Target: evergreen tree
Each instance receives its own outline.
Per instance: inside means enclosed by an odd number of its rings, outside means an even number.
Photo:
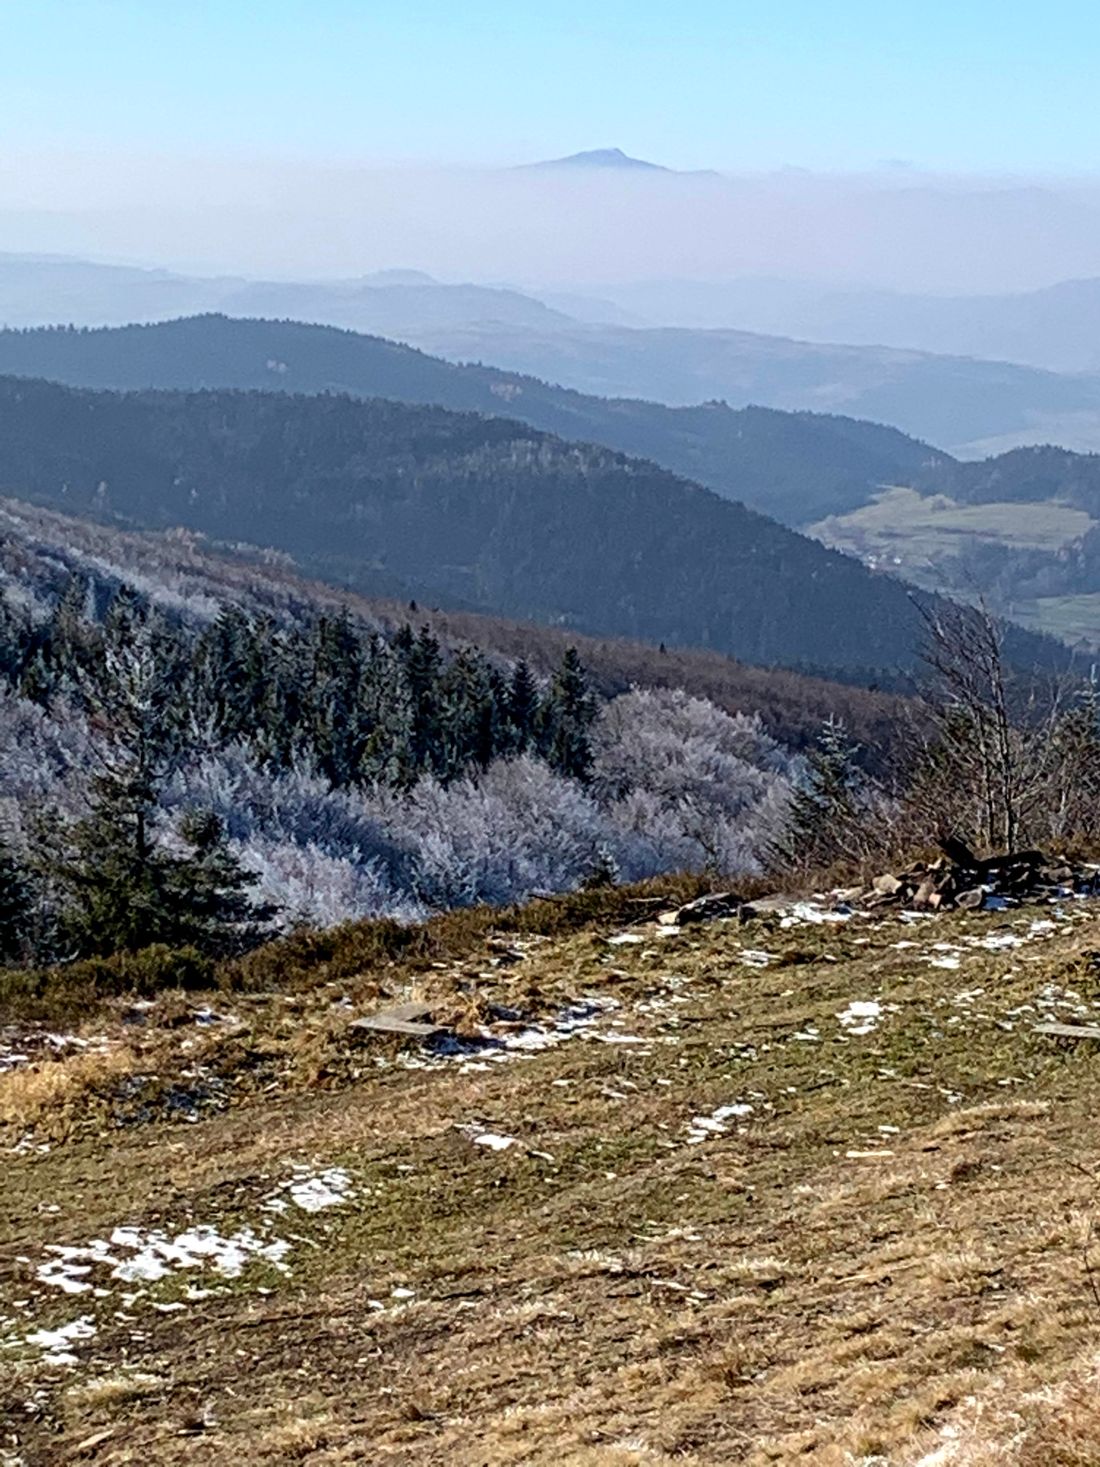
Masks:
[[[439,683],[442,667],[440,645],[426,624],[421,629],[403,659],[412,713],[412,721],[409,754],[413,771],[417,774],[433,767],[433,755],[438,757],[440,728]]]
[[[0,962],[9,963],[18,961],[26,956],[30,939],[33,914],[33,899],[30,875],[6,845],[0,843]]]
[[[173,920],[167,888],[167,862],[152,838],[157,793],[148,769],[135,759],[127,766],[95,777],[93,807],[88,817],[61,833],[59,849],[47,855],[46,874],[59,894],[61,942],[76,955],[108,954],[120,950],[133,950],[163,940]]]
[[[538,687],[527,660],[521,659],[514,667],[508,690],[507,717],[511,749],[517,753],[525,753],[537,736],[540,699]]]
[[[253,941],[273,914],[271,908],[254,906],[245,893],[252,880],[229,852],[220,822],[211,813],[185,816],[178,833],[187,851],[181,855],[169,850],[155,836],[155,789],[135,768],[126,773],[99,777],[91,815],[63,833],[60,849],[47,859],[46,873],[59,895],[59,934],[62,947],[76,956],[107,955],[119,951],[133,951],[153,944],[192,945],[213,955],[235,950]]]
[[[412,760],[413,707],[403,664],[392,648],[379,637],[372,644],[359,693],[359,713],[362,743],[356,773],[358,780],[370,784],[380,784],[393,788],[406,788],[416,781]]]
[[[275,907],[255,903],[247,894],[256,879],[244,870],[230,851],[221,821],[210,811],[190,811],[181,820],[178,833],[188,849],[186,856],[170,860],[166,872],[166,890],[171,902],[174,925],[172,943],[192,945],[205,952],[223,953],[249,946],[262,935],[263,927],[275,916]]]
[[[546,760],[556,772],[585,783],[591,776],[593,757],[590,732],[597,710],[596,701],[590,690],[587,676],[575,648],[568,648],[552,683],[549,696],[543,706],[540,746]]]
[[[856,747],[848,738],[840,722],[831,718],[823,726],[816,745],[807,756],[807,777],[792,798],[785,830],[771,850],[773,864],[782,869],[808,869],[859,854],[862,819],[862,778],[856,762]]]
[[[58,834],[45,859],[45,873],[59,895],[59,934],[69,951],[82,955],[103,954],[161,943],[193,943],[211,951],[230,943],[244,918],[239,903],[246,880],[236,869],[215,822],[193,820],[180,832],[190,854],[181,856],[168,851],[157,837],[159,787],[179,757],[182,710],[174,663],[157,654],[156,629],[144,616],[131,619],[131,608],[123,602],[120,613],[133,634],[128,641],[113,633],[107,644],[95,715],[105,722],[112,742],[103,768],[92,780],[92,809],[86,818]]]
[[[222,738],[230,741],[247,735],[250,725],[245,669],[249,659],[250,623],[242,611],[234,607],[222,607],[216,619],[200,638],[194,657],[194,682],[202,710]]]

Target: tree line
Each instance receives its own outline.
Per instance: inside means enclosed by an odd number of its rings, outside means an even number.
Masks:
[[[407,792],[425,775],[444,786],[508,756],[534,756],[568,779],[586,783],[592,771],[591,730],[598,706],[577,653],[570,648],[545,687],[522,660],[510,667],[494,664],[475,648],[446,651],[428,627],[405,624],[388,639],[341,611],[286,624],[226,607],[201,630],[172,618],[125,585],[108,594],[85,578],[72,577],[46,618],[37,621],[0,599],[0,685],[47,708],[73,706],[98,734],[88,814],[74,823],[48,811],[38,817],[29,861],[19,860],[10,844],[0,847],[0,957],[12,962],[31,955],[76,956],[131,950],[157,943],[222,953],[254,943],[274,913],[248,896],[250,882],[229,849],[221,823],[207,811],[190,811],[168,832],[158,805],[166,783],[187,757],[232,745],[243,746],[257,764],[276,772],[307,768],[335,788],[380,787]]]

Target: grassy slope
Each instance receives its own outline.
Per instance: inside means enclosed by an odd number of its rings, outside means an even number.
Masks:
[[[114,1048],[0,1076],[6,1182],[0,1202],[0,1341],[87,1315],[99,1326],[71,1366],[44,1364],[40,1349],[15,1344],[0,1354],[0,1448],[12,1463],[567,1463],[910,1462],[945,1444],[944,1462],[1095,1462],[1100,1432],[1082,1388],[1100,1320],[1092,1232],[1100,1142],[1093,1120],[1100,1056],[1091,1045],[1066,1051],[1030,1033],[1037,1013],[1094,1010],[1097,913],[1084,903],[1037,932],[1047,910],[827,926],[725,923],[662,937],[646,922],[623,944],[613,902],[579,930],[546,903],[495,939],[485,916],[445,919],[434,943],[398,966],[356,963],[357,939],[331,944],[286,992],[227,992],[214,1006],[240,1023],[195,1023],[194,1004],[166,997],[135,1026],[109,1008],[86,1022]],[[68,1297],[35,1281],[45,1245],[105,1238],[122,1223],[178,1230],[188,1224],[248,1225],[292,1241],[288,1274],[254,1263],[235,1282],[196,1270],[140,1288],[94,1274],[105,1294]],[[616,1002],[581,1036],[529,1057],[408,1067],[386,1043],[360,1050],[347,1039],[348,1014],[410,990],[468,1027],[502,1003],[543,1019],[585,994]],[[263,1201],[298,1165],[346,1168],[355,1198],[318,1214],[265,1215]],[[883,1003],[880,1027],[851,1034],[836,1019],[853,999]],[[694,1118],[735,1102],[753,1109],[691,1145]],[[476,1145],[455,1127],[472,1123],[517,1139],[506,1151]],[[1007,1457],[990,1455],[1018,1409],[1024,1435]],[[252,986],[270,984],[281,969],[269,955],[246,970]]]
[[[806,528],[806,532],[838,549],[857,554],[899,555],[904,564],[938,561],[964,550],[973,538],[1017,548],[1056,551],[1079,540],[1095,524],[1087,512],[1065,505],[1042,502],[958,504],[943,496],[923,496],[917,491],[902,486],[882,491],[873,502],[847,515],[830,517]]]

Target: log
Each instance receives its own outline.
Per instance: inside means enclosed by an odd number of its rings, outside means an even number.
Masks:
[[[1076,1025],[1057,1022],[1046,1022],[1035,1026],[1034,1033],[1049,1037],[1070,1039],[1077,1040],[1084,1039],[1100,1041],[1100,1025]]]

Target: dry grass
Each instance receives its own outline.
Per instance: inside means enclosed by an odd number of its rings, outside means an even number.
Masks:
[[[108,1096],[122,1079],[133,1073],[135,1056],[129,1048],[121,1046],[102,1052],[84,1052],[57,1059],[50,1059],[0,1073],[0,1126],[21,1131],[35,1131],[45,1138],[57,1138],[68,1133],[93,1104],[96,1096]]]
[[[15,1075],[19,1103],[0,1210],[0,1339],[92,1314],[99,1331],[62,1367],[27,1346],[4,1351],[12,1379],[0,1378],[0,1416],[24,1464],[384,1463],[476,1467],[547,1463],[594,1467],[747,1464],[1083,1463],[1100,1461],[1100,1429],[1093,1419],[1100,1298],[1092,1291],[1100,1159],[1094,1113],[1100,1061],[1092,1045],[1063,1050],[1031,1035],[1037,996],[1084,973],[1100,925],[1083,906],[1054,933],[1006,950],[979,946],[991,933],[1027,933],[1034,914],[956,916],[907,927],[892,919],[838,929],[722,924],[615,946],[592,913],[552,935],[465,931],[453,950],[358,970],[338,947],[293,992],[237,990],[216,996],[226,1022],[198,1025],[190,999],[163,999],[137,1031],[118,1020],[110,1074],[83,1075],[75,1061]],[[196,1274],[65,1298],[35,1280],[46,1245],[106,1238],[117,1225],[265,1227],[263,1201],[296,1164],[345,1167],[357,1194],[348,1206],[274,1223],[293,1246],[288,1274],[252,1267],[234,1281]],[[347,1009],[415,991],[471,1029],[504,1006],[542,1020],[586,993],[618,1003],[595,1026],[615,1043],[578,1038],[520,1060],[406,1069],[396,1047],[351,1045]],[[836,1018],[853,998],[882,1001],[879,1027],[850,1036]],[[691,1145],[694,1120],[736,1103],[754,1107]],[[176,1099],[186,1076],[218,1100],[180,1112]],[[472,1143],[469,1123],[515,1139],[499,1152]],[[958,970],[931,967],[932,942],[958,948]],[[744,947],[775,954],[765,969],[741,964]],[[56,1104],[74,1115],[60,1131],[50,1120]]]

